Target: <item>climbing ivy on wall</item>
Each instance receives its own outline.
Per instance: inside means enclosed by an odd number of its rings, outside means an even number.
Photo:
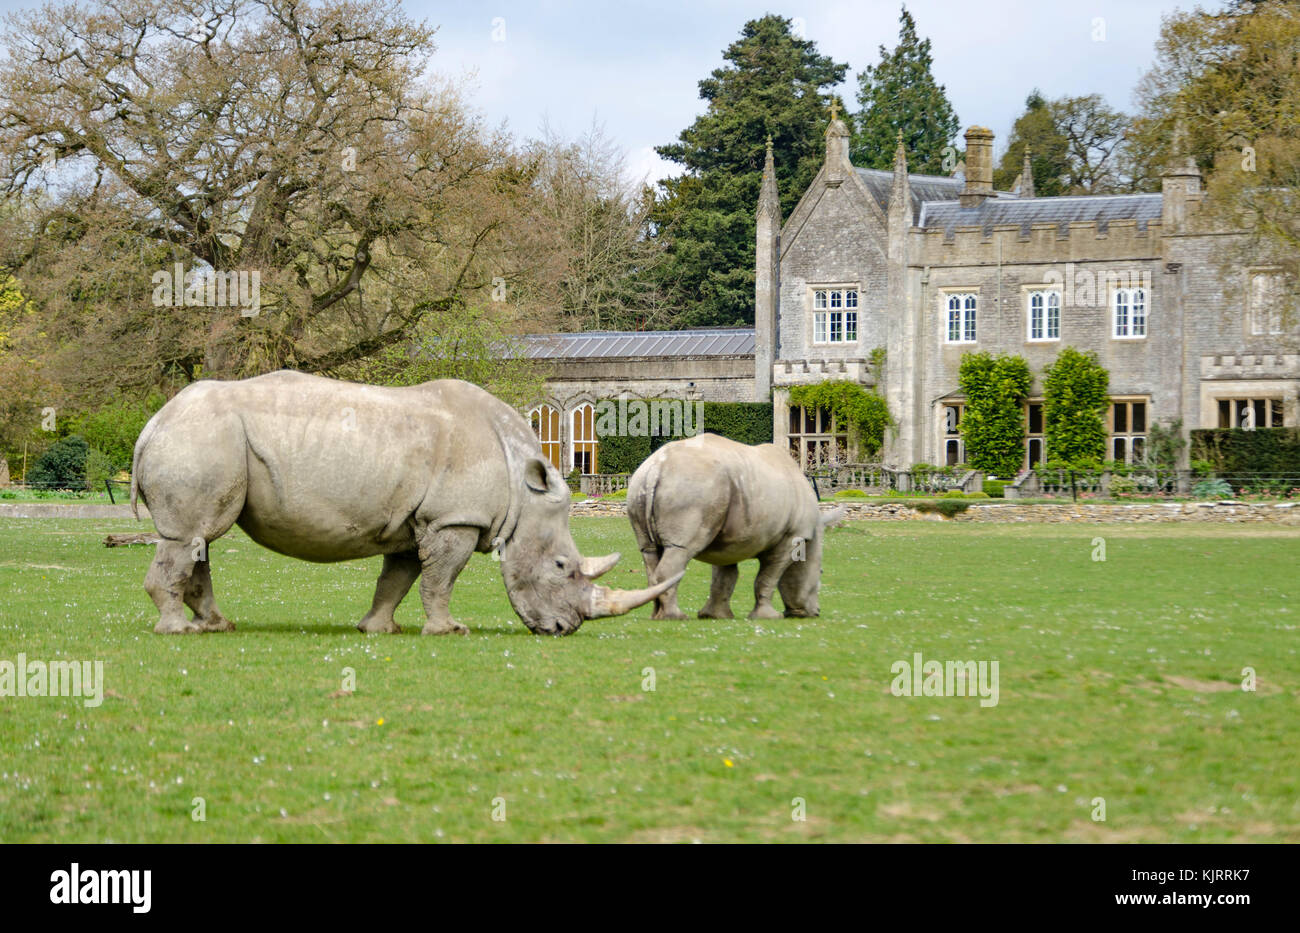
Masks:
[[[1002,477],[1013,477],[1023,464],[1026,427],[1022,406],[1028,396],[1032,382],[1029,366],[1022,357],[1011,355],[996,356],[984,352],[964,354],[960,365],[959,385],[966,398],[966,405],[959,428],[965,444],[966,460],[971,467]]]
[[[874,391],[852,382],[841,380],[829,380],[818,383],[793,387],[790,391],[790,405],[812,409],[823,408],[831,410],[839,422],[849,428],[851,439],[857,445],[859,457],[866,459],[877,456],[883,447],[885,430],[893,424],[885,399]]]

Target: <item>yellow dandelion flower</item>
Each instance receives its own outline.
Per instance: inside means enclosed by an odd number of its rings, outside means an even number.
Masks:
[[[724,765],[728,768],[734,767],[734,763],[729,759],[724,759]]]

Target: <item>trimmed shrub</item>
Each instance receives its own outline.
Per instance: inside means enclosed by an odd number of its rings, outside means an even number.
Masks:
[[[845,489],[839,491],[834,494],[834,498],[839,499],[854,499],[867,498],[868,494],[864,490],[858,489]]]
[[[1072,462],[1102,459],[1106,453],[1105,415],[1109,404],[1109,374],[1099,363],[1094,352],[1083,353],[1072,347],[1065,347],[1046,371],[1044,382],[1044,432],[1047,449],[1054,459]]]
[[[71,435],[57,441],[41,455],[24,479],[28,485],[44,489],[86,489],[86,463],[90,448],[86,441],[78,435]]]
[[[717,434],[747,445],[769,443],[773,440],[772,407],[770,403],[725,402],[704,402],[701,415],[704,433]],[[664,444],[685,436],[681,434],[638,435],[603,434],[600,430],[601,418],[597,416],[597,434],[599,442],[598,466],[601,473],[633,473],[648,456]],[[629,399],[628,402],[661,402],[667,400],[657,399]],[[608,401],[618,407],[619,399],[607,399],[600,402]]]
[[[983,352],[965,354],[962,358],[959,373],[960,388],[966,397],[966,406],[959,429],[965,443],[967,464],[972,468],[997,475],[1016,475],[1023,461],[1026,426],[1022,406],[1029,393],[1032,379],[1027,362],[1019,356],[1005,355],[996,356]]]
[[[1009,483],[1006,481],[985,479],[983,483],[983,488],[986,494],[992,498],[1004,498],[1004,489]]]
[[[1216,472],[1229,474],[1247,472],[1282,473],[1300,473],[1300,428],[1261,428],[1251,431],[1240,429],[1195,429],[1191,431],[1192,461],[1204,461]]]

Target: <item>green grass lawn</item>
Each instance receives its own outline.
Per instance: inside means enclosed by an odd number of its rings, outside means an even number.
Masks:
[[[476,555],[457,585],[452,611],[473,630],[469,637],[422,638],[418,593],[402,604],[400,636],[360,635],[353,627],[368,606],[379,561],[323,566],[279,558],[235,532],[211,548],[218,602],[240,629],[228,635],[154,636],[155,610],[140,586],[153,548],[103,548],[104,534],[142,529],[130,521],[0,520],[0,658],[103,660],[108,696],[95,710],[75,698],[0,698],[0,841],[1238,841],[1300,841],[1297,626],[1300,622],[1300,528],[1212,525],[974,525],[943,522],[849,523],[829,533],[820,620],[653,622],[646,608],[557,639],[529,635],[510,610],[495,563]],[[985,709],[975,697],[893,697],[890,667],[916,652],[928,659],[999,661],[1000,703]],[[620,549],[626,557],[609,577],[622,586],[643,585],[639,559],[625,518],[574,518],[573,534],[586,554]],[[708,567],[694,563],[682,587],[682,607],[697,609],[708,591]],[[733,609],[749,611],[753,564],[743,571]],[[1240,690],[1243,667],[1257,670],[1258,691]],[[348,667],[355,669],[355,694],[339,693]],[[1092,820],[1096,797],[1105,798],[1106,821]],[[792,820],[793,799],[802,798],[807,820]],[[206,821],[192,820],[195,797],[203,797]],[[1098,536],[1105,538],[1106,562],[1092,560]],[[642,690],[651,667],[656,689]]]

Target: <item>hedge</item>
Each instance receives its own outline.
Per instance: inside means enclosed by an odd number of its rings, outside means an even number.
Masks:
[[[703,432],[717,434],[747,445],[767,443],[773,441],[771,403],[725,402],[703,402]],[[664,444],[684,435],[649,435],[633,436],[614,434],[605,435],[597,431],[599,443],[598,466],[601,473],[632,473],[654,451]],[[656,399],[634,400],[629,401],[665,401]],[[617,398],[608,401],[618,404]]]
[[[1217,473],[1232,474],[1250,472],[1275,473],[1300,473],[1300,428],[1262,428],[1251,431],[1240,429],[1195,429],[1191,431],[1191,459],[1208,461]]]

